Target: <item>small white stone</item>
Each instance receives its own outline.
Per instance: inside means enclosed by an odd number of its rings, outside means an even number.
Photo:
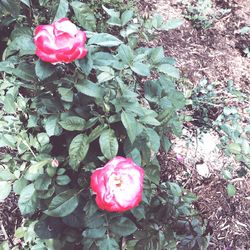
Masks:
[[[210,173],[208,166],[204,163],[202,164],[198,164],[196,165],[196,169],[199,175],[201,175],[201,176],[206,178],[209,177]]]
[[[198,146],[200,149],[201,150],[206,154],[210,154],[211,153],[216,149],[217,145],[217,139],[212,135],[208,133],[204,133],[202,136],[202,137],[198,142]]]

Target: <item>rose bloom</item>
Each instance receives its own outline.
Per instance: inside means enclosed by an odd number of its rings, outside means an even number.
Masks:
[[[83,58],[87,53],[87,49],[83,48],[86,41],[86,33],[77,29],[77,27],[70,21],[66,17],[59,20],[49,25],[40,25],[36,27],[35,32],[34,42],[36,46],[36,54],[41,60],[55,64],[60,63],[69,63],[77,59]]]
[[[142,199],[143,186],[144,170],[140,167],[135,164],[132,159],[117,156],[108,162],[104,167],[96,169],[93,173],[91,177],[91,186],[92,190],[96,193],[96,202],[99,208],[111,212],[121,212],[132,209],[138,205]]]

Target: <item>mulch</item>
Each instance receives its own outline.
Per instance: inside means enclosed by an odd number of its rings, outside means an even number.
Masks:
[[[14,239],[14,235],[17,228],[21,226],[23,219],[21,215],[17,204],[18,200],[18,197],[13,193],[12,193],[4,200],[5,201],[0,203],[0,242],[3,241],[8,241],[10,247],[15,245]]]

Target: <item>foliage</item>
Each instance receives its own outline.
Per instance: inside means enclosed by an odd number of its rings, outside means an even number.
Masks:
[[[191,21],[194,27],[199,28],[206,29],[211,27],[217,19],[219,19],[225,15],[226,14],[230,13],[232,11],[229,9],[220,9],[216,10],[215,6],[211,0],[182,0],[181,2],[185,7],[184,15],[187,19]]]
[[[206,247],[208,238],[204,226],[197,218],[191,204],[196,200],[195,196],[175,183],[160,181],[160,166],[156,156],[161,148],[167,152],[171,144],[166,134],[181,135],[182,121],[178,113],[185,105],[185,97],[175,86],[175,82],[179,77],[179,71],[175,67],[173,58],[166,57],[161,47],[151,48],[139,47],[142,38],[151,39],[158,30],[175,28],[181,23],[176,19],[164,24],[160,15],[148,20],[136,18],[131,10],[119,11],[103,6],[103,10],[106,14],[102,17],[91,7],[94,2],[38,0],[34,2],[22,0],[19,4],[17,15],[11,7],[6,9],[13,25],[11,33],[6,35],[7,44],[0,67],[2,74],[0,85],[0,121],[1,127],[0,146],[9,148],[10,152],[0,156],[1,200],[7,196],[12,188],[15,193],[20,195],[18,203],[21,213],[26,219],[25,224],[16,231],[16,237],[23,240],[22,249],[117,249],[121,248],[136,249],[176,249],[177,242],[189,248]],[[145,170],[143,201],[139,206],[125,213],[110,213],[98,210],[89,186],[91,172],[106,163],[108,159],[117,155],[130,157]],[[53,65],[40,61],[34,55],[34,46],[32,33],[36,25],[67,16],[88,32],[87,57],[70,64],[61,64]]]
[[[208,131],[212,129],[218,133],[221,142],[218,146],[224,151],[227,156],[233,155],[237,161],[241,164],[242,168],[238,173],[239,177],[246,174],[246,169],[250,169],[250,147],[249,134],[250,130],[249,121],[249,98],[248,94],[243,92],[243,90],[235,88],[232,81],[228,81],[227,86],[222,88],[220,84],[215,82],[210,83],[206,80],[202,80],[198,86],[189,93],[190,96],[188,109],[192,109],[193,113],[191,120],[194,125],[198,127],[200,131]],[[222,172],[223,177],[230,182],[232,178],[231,172],[234,170],[234,166],[228,166]],[[227,189],[229,196],[235,193],[234,185],[228,184]]]
[[[245,35],[249,35],[250,33],[250,28],[249,26],[245,26],[243,27],[237,31],[237,33],[244,37]],[[245,47],[244,49],[243,47],[243,52],[246,57],[250,57],[250,49],[249,47]]]

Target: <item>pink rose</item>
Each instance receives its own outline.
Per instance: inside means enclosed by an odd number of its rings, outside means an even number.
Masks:
[[[99,208],[105,210],[112,212],[121,212],[132,209],[138,205],[142,199],[143,186],[144,170],[133,162],[132,159],[117,156],[108,162],[104,167],[96,169],[93,173],[91,177],[91,186],[92,190],[96,193],[96,202]]]
[[[66,18],[63,18],[55,22],[50,25],[40,25],[36,27],[34,40],[36,47],[36,54],[41,60],[55,64],[63,62],[68,63],[73,61],[77,59],[83,58],[87,53],[87,49],[83,48],[86,41],[86,33],[77,29],[77,27],[70,21]]]

